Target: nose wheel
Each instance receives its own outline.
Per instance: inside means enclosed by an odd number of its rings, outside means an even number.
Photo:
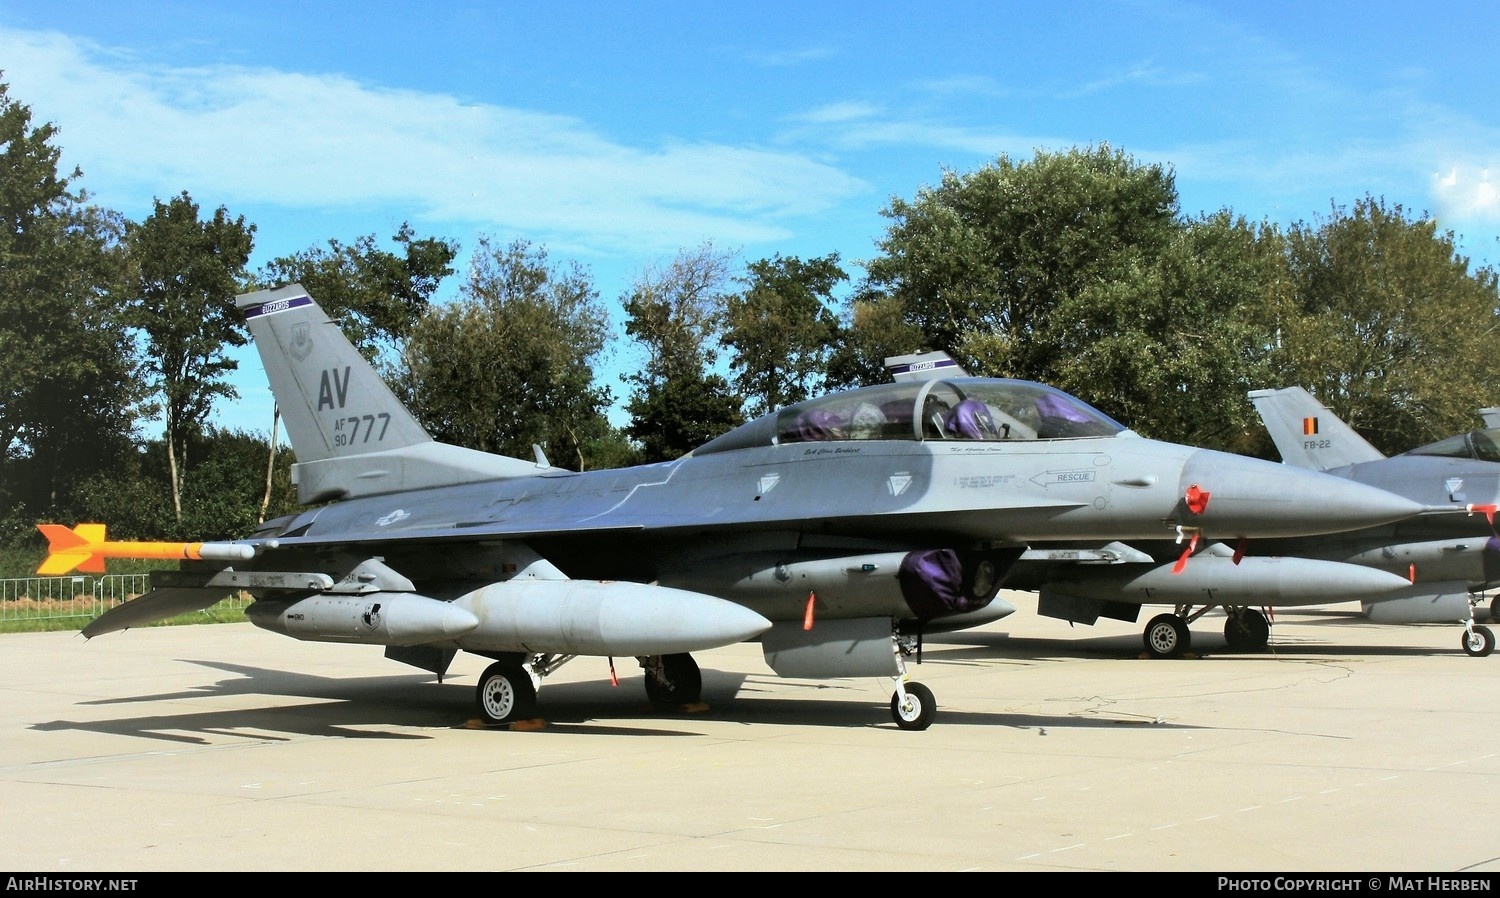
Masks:
[[[922,684],[913,682],[902,684],[898,682],[896,691],[891,697],[891,710],[893,718],[900,728],[908,730],[925,730],[932,724],[937,712],[935,699],[930,689]]]
[[[1461,641],[1461,645],[1466,654],[1475,657],[1482,657],[1487,656],[1493,652],[1495,645],[1495,638],[1493,633],[1488,627],[1471,623],[1466,628]]]

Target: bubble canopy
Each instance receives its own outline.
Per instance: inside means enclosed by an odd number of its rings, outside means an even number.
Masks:
[[[698,455],[779,444],[830,441],[895,440],[963,440],[996,441],[1111,437],[1130,433],[1126,427],[1086,403],[1054,387],[1030,381],[989,378],[954,378],[885,384],[836,393],[797,403],[749,422],[699,447],[693,454]]]
[[[1434,456],[1476,460],[1487,462],[1500,462],[1500,428],[1492,428],[1458,435],[1402,453],[1409,456]]]

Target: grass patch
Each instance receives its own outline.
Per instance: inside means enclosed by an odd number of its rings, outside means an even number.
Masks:
[[[91,615],[62,615],[54,613],[40,614],[32,616],[9,616],[0,620],[0,634],[69,631],[81,630],[95,618]],[[227,600],[211,607],[136,626],[131,628],[243,622],[247,620],[243,609],[244,601]]]

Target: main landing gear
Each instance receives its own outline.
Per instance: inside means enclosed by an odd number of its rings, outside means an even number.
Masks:
[[[1159,614],[1149,621],[1143,633],[1143,642],[1148,655],[1159,658],[1178,657],[1191,651],[1191,633],[1187,626],[1215,606],[1206,606],[1195,614],[1189,614],[1186,605],[1175,612]],[[1230,649],[1239,652],[1255,652],[1266,648],[1269,639],[1270,623],[1265,614],[1255,608],[1237,607],[1225,607],[1226,619],[1224,635]]]
[[[1147,653],[1153,657],[1163,658],[1180,656],[1189,650],[1191,642],[1191,634],[1186,621],[1182,616],[1174,613],[1163,613],[1152,618],[1148,623],[1143,634],[1143,641]]]
[[[1230,649],[1239,652],[1255,652],[1265,649],[1269,641],[1270,623],[1266,615],[1257,609],[1247,608],[1225,609],[1228,616],[1224,630],[1224,635]]]
[[[481,675],[476,690],[477,707],[482,717],[488,724],[505,724],[535,716],[540,681],[576,655],[538,655],[528,656],[518,655],[495,661]],[[645,689],[649,700],[655,707],[669,709],[696,703],[701,699],[702,679],[699,667],[689,653],[642,657],[638,660],[645,674]]]
[[[501,660],[490,665],[480,677],[476,691],[477,702],[480,713],[489,724],[500,724],[532,717],[535,711],[537,695],[537,679],[525,663],[513,660]]]
[[[541,680],[577,655],[559,655],[511,653],[497,658],[482,673],[475,691],[479,713],[487,724],[501,725],[534,717]],[[892,677],[895,686],[889,703],[893,721],[903,730],[926,730],[937,716],[937,705],[932,691],[925,685],[907,680],[905,657],[920,653],[920,636],[893,632],[889,637],[889,656],[883,646],[879,651],[880,662],[857,672],[827,672],[831,676],[876,674]],[[689,653],[637,657],[644,675],[646,697],[657,709],[674,710],[702,701],[702,671]]]
[[[638,659],[645,674],[645,690],[652,705],[660,709],[670,709],[699,702],[701,698],[702,677],[700,669],[689,653],[643,657]]]

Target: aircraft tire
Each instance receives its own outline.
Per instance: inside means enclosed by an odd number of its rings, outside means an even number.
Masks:
[[[1246,652],[1261,651],[1268,643],[1270,626],[1264,614],[1255,609],[1246,609],[1236,614],[1231,614],[1226,621],[1224,635],[1231,650]]]
[[[702,689],[701,671],[690,654],[678,653],[647,659],[643,665],[645,672],[645,688],[649,701],[658,708],[672,708],[700,701]]]
[[[937,708],[934,696],[930,689],[921,683],[905,683],[902,692],[893,693],[891,700],[891,710],[893,718],[900,728],[908,730],[926,730],[936,718]],[[904,692],[905,701],[901,700]]]
[[[1163,613],[1151,619],[1143,632],[1143,640],[1146,651],[1151,657],[1164,658],[1175,657],[1186,653],[1190,647],[1191,634],[1185,621],[1178,615],[1171,613]]]
[[[1495,596],[1491,601],[1489,608],[1489,619],[1493,622],[1500,621],[1500,596]]]
[[[481,676],[475,693],[480,713],[489,724],[501,724],[534,716],[536,701],[536,689],[528,672],[522,667],[513,663],[497,662],[488,667]]]
[[[1495,645],[1495,637],[1490,628],[1480,625],[1476,625],[1465,631],[1461,641],[1461,645],[1465,653],[1473,657],[1485,657],[1493,652]]]

